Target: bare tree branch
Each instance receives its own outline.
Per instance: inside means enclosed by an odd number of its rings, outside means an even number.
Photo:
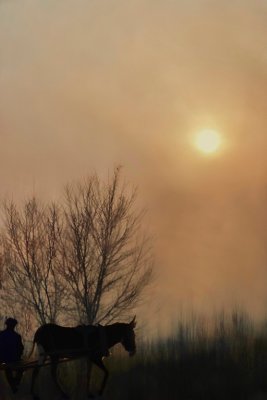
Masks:
[[[28,308],[34,312],[39,323],[54,322],[56,321],[61,310],[61,304],[63,300],[64,288],[59,279],[56,267],[59,261],[58,257],[60,254],[58,250],[60,241],[61,229],[60,210],[53,204],[47,207],[43,207],[34,197],[25,202],[23,209],[19,209],[13,202],[6,202],[4,205],[4,212],[5,228],[2,234],[3,252],[3,262],[5,266],[7,280],[6,281],[5,296],[9,303],[22,302]]]
[[[26,313],[34,315],[37,322],[42,324],[67,319],[68,315],[77,322],[91,324],[98,322],[110,322],[135,308],[142,299],[143,292],[151,280],[153,263],[148,239],[143,233],[142,223],[143,213],[135,210],[136,190],[131,190],[122,183],[119,169],[116,169],[106,184],[95,174],[84,181],[66,186],[64,202],[60,207],[55,204],[42,205],[34,197],[25,202],[22,209],[11,201],[4,204],[4,227],[1,237],[0,266],[0,281],[1,299],[9,310],[19,310],[22,306]],[[1,283],[4,278],[5,284],[1,291]]]
[[[136,191],[130,191],[121,183],[120,170],[115,170],[113,175],[107,184],[102,184],[97,176],[93,175],[84,182],[66,186],[64,212],[66,222],[63,242],[61,272],[69,289],[70,299],[76,305],[81,323],[89,323],[111,321],[136,306],[145,287],[149,284],[152,273],[152,257],[146,237],[142,237],[142,213],[135,212],[134,208],[136,196]]]

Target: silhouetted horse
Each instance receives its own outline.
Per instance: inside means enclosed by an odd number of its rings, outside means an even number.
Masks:
[[[81,356],[87,356],[87,368],[89,368],[89,362],[91,362],[99,367],[104,373],[104,377],[98,394],[101,395],[103,393],[108,377],[108,371],[103,363],[102,358],[109,355],[109,349],[118,343],[121,343],[130,356],[134,355],[136,351],[134,327],[136,326],[135,318],[129,323],[116,323],[104,326],[80,326],[73,328],[67,327],[63,327],[53,324],[46,324],[38,328],[34,336],[34,344],[36,343],[38,348],[39,356],[38,366],[34,370],[32,376],[31,393],[36,400],[40,397],[34,395],[34,387],[36,378],[39,372],[40,367],[49,355],[51,362],[51,372],[53,380],[63,396],[67,397],[60,387],[57,381],[57,368],[59,360],[66,357],[73,358]]]

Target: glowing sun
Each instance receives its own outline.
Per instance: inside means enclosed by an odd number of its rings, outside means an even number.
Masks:
[[[195,135],[194,143],[198,150],[204,153],[209,154],[215,153],[220,148],[222,141],[220,134],[215,130],[209,129],[204,129],[200,131]]]

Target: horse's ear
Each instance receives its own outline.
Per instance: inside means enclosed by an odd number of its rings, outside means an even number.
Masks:
[[[135,328],[136,326],[136,317],[135,315],[133,319],[129,324],[131,328]]]

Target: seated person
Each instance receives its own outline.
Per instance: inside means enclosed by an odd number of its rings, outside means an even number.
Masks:
[[[24,347],[22,343],[21,336],[15,331],[15,327],[18,323],[16,319],[12,318],[7,318],[5,322],[6,328],[4,331],[0,332],[0,363],[10,364],[20,362]],[[14,393],[17,391],[23,372],[22,368],[18,370],[7,365],[5,369],[6,378]]]

